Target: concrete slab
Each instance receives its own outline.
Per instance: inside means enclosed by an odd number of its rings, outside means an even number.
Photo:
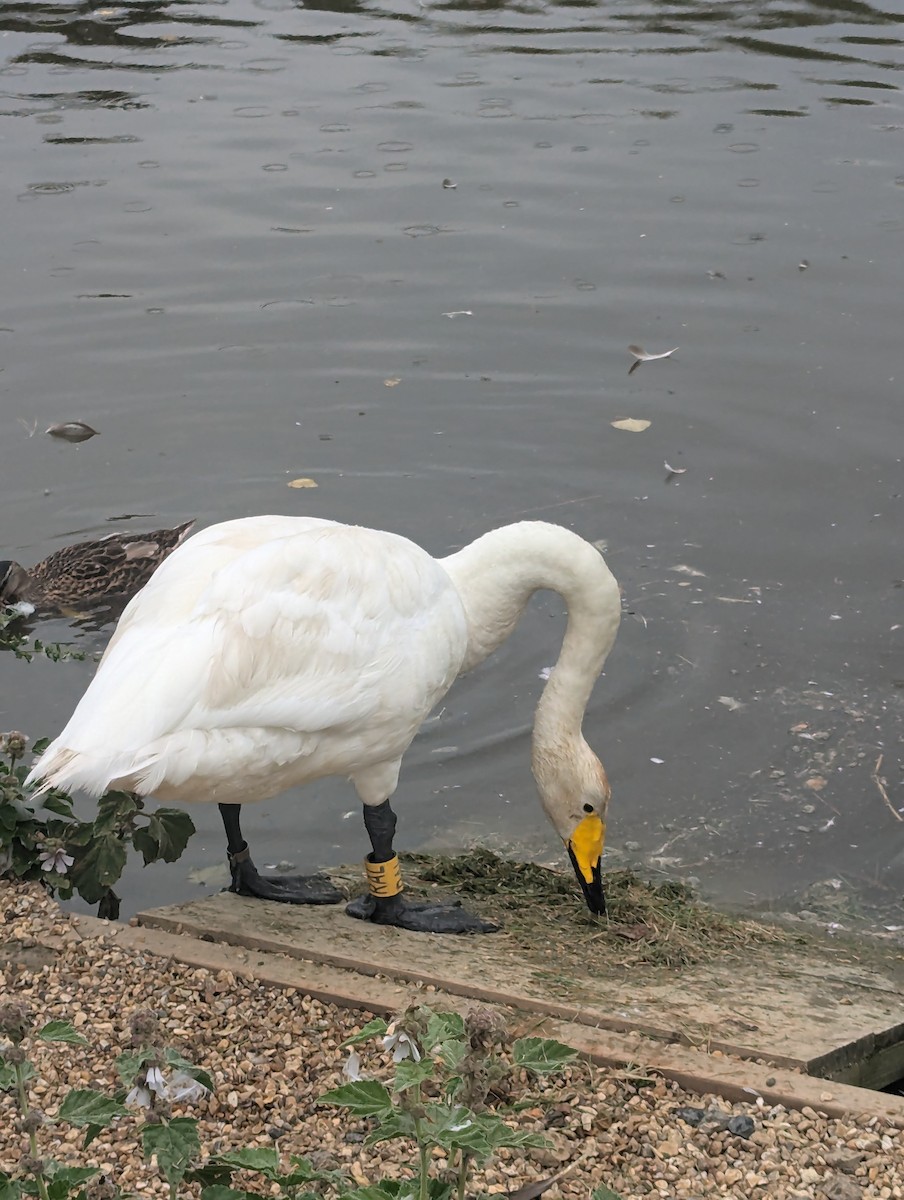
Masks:
[[[865,939],[863,946],[829,941],[797,945],[758,945],[749,956],[684,968],[611,969],[603,959],[587,962],[583,974],[528,952],[504,932],[482,937],[427,935],[374,926],[348,918],[341,907],[293,907],[223,893],[200,900],[141,913],[140,925],[296,959],[310,965],[302,971],[316,981],[314,968],[332,967],[358,978],[357,995],[367,994],[364,978],[388,980],[404,991],[405,984],[436,988],[445,994],[481,1000],[599,1031],[643,1036],[664,1045],[677,1045],[802,1071],[839,1082],[881,1087],[904,1075],[904,957],[894,948]]]

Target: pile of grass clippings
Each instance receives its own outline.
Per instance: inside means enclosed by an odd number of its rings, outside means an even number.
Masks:
[[[694,964],[737,953],[747,947],[782,941],[786,935],[776,928],[717,911],[702,903],[688,885],[677,881],[648,882],[629,870],[612,871],[604,876],[608,916],[597,918],[588,913],[574,876],[539,865],[502,858],[485,849],[477,848],[456,856],[404,854],[406,886],[414,894],[428,895],[438,888],[455,895],[485,917],[498,919],[507,933],[535,953],[550,953],[564,966],[577,965],[584,970],[589,962],[598,961],[601,966],[645,964],[668,967]]]

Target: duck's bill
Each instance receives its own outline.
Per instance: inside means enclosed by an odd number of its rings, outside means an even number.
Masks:
[[[606,904],[602,878],[602,857],[605,834],[605,827],[601,819],[595,815],[586,817],[577,827],[571,840],[566,843],[569,856],[588,908],[594,915],[606,915]]]

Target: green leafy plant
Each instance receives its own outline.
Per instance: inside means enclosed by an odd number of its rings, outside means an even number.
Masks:
[[[77,892],[86,902],[98,904],[98,915],[116,919],[120,901],[114,889],[125,867],[129,845],[142,855],[145,865],[160,860],[172,862],[179,858],[195,828],[189,815],[181,809],[161,808],[145,813],[143,801],[132,794],[113,790],[99,799],[93,820],[83,821],[75,813],[72,797],[56,788],[36,798],[24,785],[29,768],[22,762],[29,740],[21,732],[0,733],[0,877],[38,881],[63,900]],[[39,755],[48,743],[46,739],[36,743],[33,750]]]
[[[171,1200],[177,1200],[184,1183],[200,1184],[200,1200],[326,1200],[465,1200],[473,1169],[483,1165],[500,1149],[547,1146],[543,1136],[514,1128],[507,1121],[518,1107],[508,1102],[524,1072],[529,1079],[565,1068],[576,1059],[576,1051],[552,1039],[522,1038],[510,1044],[498,1015],[480,1008],[463,1017],[422,1007],[409,1009],[391,1024],[376,1018],[343,1045],[350,1049],[346,1083],[322,1095],[320,1103],[340,1106],[373,1124],[366,1144],[398,1139],[410,1141],[416,1153],[409,1176],[356,1187],[342,1170],[318,1168],[305,1156],[283,1156],[277,1147],[240,1147],[203,1158],[196,1118],[173,1114],[172,1108],[204,1098],[215,1087],[210,1076],[165,1044],[157,1017],[141,1009],[130,1018],[131,1046],[115,1060],[121,1086],[112,1097],[92,1089],[72,1089],[52,1116],[33,1106],[29,1089],[37,1073],[27,1054],[30,1042],[86,1045],[86,1038],[65,1020],[53,1020],[36,1029],[30,1010],[21,1003],[0,1004],[0,1034],[9,1040],[0,1046],[0,1089],[14,1094],[23,1144],[17,1171],[0,1171],[0,1200],[131,1200],[95,1166],[70,1166],[40,1154],[41,1129],[66,1124],[84,1129],[83,1151],[104,1129],[140,1113],[142,1150],[166,1181]],[[390,1057],[394,1072],[389,1083],[363,1077],[356,1045],[380,1038],[384,1059]],[[534,1200],[570,1169],[510,1192],[507,1200]],[[621,1200],[616,1193],[601,1185],[590,1200]],[[451,1168],[437,1172],[432,1151],[439,1149]],[[243,1183],[256,1175],[263,1190],[249,1190]]]
[[[18,610],[9,608],[0,608],[0,650],[11,651],[16,659],[31,661],[37,655],[42,655],[55,662],[70,660],[83,660],[87,657],[83,652],[59,643],[45,643],[36,638],[30,641],[27,636],[17,631],[16,622],[20,620],[22,615]]]
[[[0,1032],[9,1038],[9,1044],[0,1049],[0,1089],[15,1092],[24,1152],[15,1175],[0,1170],[0,1200],[19,1200],[30,1195],[45,1200],[93,1200],[99,1191],[89,1186],[101,1173],[98,1167],[71,1167],[40,1155],[38,1135],[42,1128],[65,1123],[86,1130],[82,1145],[85,1150],[103,1129],[130,1115],[130,1109],[144,1113],[141,1136],[145,1158],[154,1158],[174,1200],[182,1180],[200,1152],[196,1121],[191,1117],[171,1116],[171,1103],[187,1103],[208,1094],[214,1086],[207,1073],[191,1064],[173,1049],[162,1045],[158,1021],[151,1013],[141,1010],[131,1017],[132,1049],[118,1056],[115,1064],[123,1086],[113,1097],[92,1089],[73,1089],[66,1094],[57,1114],[51,1117],[32,1106],[28,1086],[37,1073],[26,1055],[28,1040],[84,1045],[88,1042],[68,1021],[54,1020],[34,1031],[30,1010],[24,1004],[0,1004]],[[109,1200],[119,1200],[121,1192],[110,1183],[100,1192]]]
[[[504,1026],[494,1011],[478,1008],[464,1017],[417,1006],[390,1024],[379,1018],[368,1023],[360,1033],[343,1044],[351,1049],[345,1072],[350,1081],[322,1095],[320,1103],[341,1105],[352,1114],[375,1122],[365,1144],[397,1139],[413,1142],[417,1152],[410,1181],[391,1186],[384,1182],[367,1189],[367,1196],[345,1197],[341,1200],[441,1200],[465,1200],[472,1169],[483,1165],[501,1148],[547,1147],[544,1136],[511,1127],[503,1117],[504,1101],[513,1079],[522,1070],[532,1077],[560,1070],[576,1059],[576,1051],[552,1039],[522,1038],[509,1045]],[[390,1084],[362,1077],[360,1059],[355,1046],[380,1037],[384,1052],[391,1055],[396,1070]],[[431,1176],[434,1149],[439,1149],[452,1166],[451,1179]]]
[[[313,1188],[329,1183],[344,1198],[354,1196],[348,1177],[340,1170],[317,1170],[308,1158],[291,1154],[285,1163],[276,1147],[257,1147],[240,1149],[211,1156],[203,1164],[196,1166],[187,1172],[186,1179],[202,1183],[201,1200],[260,1200],[261,1194],[232,1186],[235,1174],[252,1172],[261,1176],[268,1186],[266,1194],[278,1200],[321,1200],[321,1194]]]
[[[38,1197],[42,1200],[87,1200],[86,1185],[102,1173],[97,1167],[73,1167],[40,1155],[38,1134],[44,1126],[59,1124],[67,1124],[86,1129],[85,1145],[127,1111],[118,1100],[88,1089],[76,1089],[68,1093],[56,1116],[50,1118],[32,1104],[28,1085],[37,1073],[27,1056],[26,1046],[30,1038],[39,1041],[85,1044],[86,1040],[69,1022],[54,1020],[33,1031],[30,1010],[24,1004],[8,1003],[0,1006],[0,1033],[8,1037],[9,1043],[0,1048],[0,1090],[13,1091],[17,1104],[19,1128],[23,1138],[23,1152],[16,1175],[0,1170],[0,1200],[19,1200],[25,1196]]]

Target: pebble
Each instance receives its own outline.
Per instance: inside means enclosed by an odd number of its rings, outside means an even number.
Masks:
[[[128,1017],[140,1007],[155,1010],[173,1047],[212,1074],[218,1092],[190,1109],[173,1108],[176,1115],[196,1116],[205,1152],[278,1144],[281,1156],[306,1155],[320,1168],[343,1167],[360,1187],[408,1177],[412,1154],[407,1142],[363,1143],[370,1126],[317,1103],[321,1093],[341,1083],[347,1053],[339,1044],[366,1023],[366,1015],[330,1006],[298,993],[128,950],[117,942],[115,924],[103,940],[82,936],[40,886],[0,882],[0,908],[15,939],[55,947],[53,962],[40,967],[5,966],[0,972],[0,989],[31,1005],[39,1022],[57,1018],[75,1022],[89,1042],[74,1055],[57,1045],[37,1042],[29,1051],[39,1074],[30,1085],[38,1106],[52,1115],[71,1086],[119,1089],[113,1059],[129,1044]],[[503,1151],[472,1178],[469,1194],[504,1195],[577,1163],[549,1194],[555,1200],[586,1200],[601,1184],[630,1200],[904,1200],[904,1134],[879,1120],[829,1119],[808,1108],[800,1112],[695,1095],[658,1076],[650,1087],[620,1073],[580,1065],[540,1081],[515,1099],[528,1105],[510,1119],[521,1129],[546,1135],[548,1147]],[[167,1184],[141,1154],[139,1122],[126,1119],[82,1150],[83,1130],[54,1126],[45,1150],[67,1165],[100,1165],[137,1200],[168,1200]],[[11,1095],[0,1093],[0,1162],[6,1170],[22,1154]],[[385,1079],[385,1068],[362,1047],[362,1067]],[[436,1157],[437,1171],[449,1168],[445,1157]]]

